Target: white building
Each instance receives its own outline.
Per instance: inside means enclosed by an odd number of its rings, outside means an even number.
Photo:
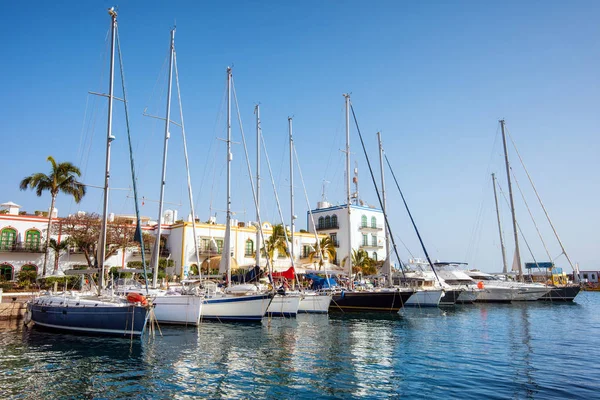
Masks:
[[[20,211],[20,206],[11,202],[0,205],[3,209],[0,213],[0,280],[15,280],[22,269],[29,269],[42,273],[44,258],[44,249],[48,219],[46,212],[37,212],[33,215]],[[161,228],[161,234],[166,240],[166,245],[161,250],[161,257],[173,260],[174,268],[167,272],[183,276],[183,267],[198,264],[195,253],[192,222],[173,222],[177,216],[176,212],[167,209]],[[238,266],[246,268],[255,264],[256,239],[257,227],[252,223],[232,221],[231,238],[232,255]],[[226,226],[213,223],[195,223],[200,253],[200,264],[207,259],[221,254]],[[295,265],[298,273],[307,268],[316,269],[317,260],[309,261],[309,253],[314,250],[315,238],[314,233],[294,233]],[[84,252],[74,246],[59,256],[58,267],[60,272],[82,265],[88,265]],[[141,251],[137,246],[124,250],[119,250],[105,261],[105,267],[125,267],[129,261],[141,261]],[[275,256],[274,266],[275,271],[287,270],[291,265],[289,258],[284,254]],[[146,217],[141,217],[142,230],[155,235],[157,226]],[[53,273],[55,264],[55,253],[50,249],[46,268],[48,276]],[[272,233],[272,225],[266,221],[263,225],[263,233],[266,241]],[[131,215],[123,216],[112,216],[108,219],[126,218],[133,226],[136,222],[136,217]],[[57,227],[61,220],[54,209],[53,225]],[[60,232],[51,236],[59,242],[65,238]],[[145,249],[146,259],[149,263],[152,249]],[[266,264],[266,260],[263,256],[260,263],[263,268]]]
[[[175,265],[174,273],[181,276],[184,266],[198,265],[210,258],[221,255],[222,251],[226,225],[211,223],[196,223],[196,230],[200,261],[196,260],[193,223],[181,221],[170,226],[161,227],[167,238],[167,246],[169,254]],[[257,228],[254,223],[248,223],[231,220],[231,241],[232,257],[240,268],[247,268],[255,265],[256,240]],[[314,248],[316,239],[314,233],[302,233],[294,232],[294,255],[296,271],[300,273],[304,269],[311,269],[316,268],[317,259],[310,263],[309,254]],[[284,254],[276,254],[273,266],[275,271],[283,271],[291,267],[291,260]],[[266,241],[271,235],[273,230],[270,222],[263,222],[263,234]],[[264,255],[261,259],[261,267],[266,267],[266,260]]]
[[[15,280],[21,270],[33,270],[40,274],[42,273],[44,260],[44,250],[48,220],[48,215],[46,211],[36,211],[33,215],[20,210],[20,206],[11,202],[0,204],[0,280]],[[87,265],[87,261],[83,252],[75,247],[72,247],[60,255],[58,262],[58,270],[62,272],[78,265]],[[126,266],[129,261],[141,261],[139,248],[132,248],[125,251],[119,250],[105,261],[105,265],[109,267],[118,266]],[[49,250],[46,268],[47,275],[52,275],[56,261],[54,252]],[[53,226],[57,226],[61,220],[57,215],[57,209],[53,211]],[[58,243],[66,237],[61,233],[51,235]],[[143,226],[144,231],[150,231],[154,228],[149,226]],[[131,223],[135,224],[135,217],[129,216]],[[148,218],[142,218],[143,223],[147,222]],[[148,257],[151,251],[147,248]]]
[[[307,214],[307,225],[312,232],[313,226],[310,220],[310,213],[312,213],[317,232],[329,235],[337,248],[337,263],[341,262],[349,252],[349,248],[355,250],[364,249],[373,260],[384,260],[387,253],[384,231],[384,216],[381,210],[371,207],[350,204],[350,238],[348,238],[348,209],[347,205],[332,206],[329,202],[322,201],[317,204],[317,208]]]
[[[48,216],[38,212],[32,216],[18,210],[22,207],[12,202],[0,204],[1,211],[0,212],[0,279],[5,280],[11,280],[16,278],[17,273],[23,269],[36,271],[43,266],[44,252],[43,248],[48,220]],[[50,266],[54,264],[49,263]]]

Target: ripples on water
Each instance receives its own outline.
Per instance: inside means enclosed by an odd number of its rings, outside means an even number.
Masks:
[[[600,358],[600,293],[581,293],[576,304],[529,303],[525,304],[456,306],[442,309],[404,310],[401,315],[333,314],[329,316],[302,315],[295,319],[275,319],[255,325],[206,323],[198,328],[162,327],[164,337],[141,341],[64,335],[26,329],[2,322],[0,326],[0,398],[31,399],[54,398],[187,398],[196,396],[210,398],[384,398],[395,397],[418,398],[598,398],[600,389],[597,362]]]

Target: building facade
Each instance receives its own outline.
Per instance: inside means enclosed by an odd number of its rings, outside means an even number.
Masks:
[[[20,206],[10,202],[1,205],[0,216],[0,280],[16,280],[21,270],[35,270],[38,274],[42,274],[48,217],[43,215],[28,214],[20,210]],[[166,272],[182,276],[186,266],[198,265],[210,258],[221,255],[223,246],[225,233],[225,225],[213,223],[195,223],[198,242],[200,259],[196,258],[193,223],[180,221],[174,222],[167,212],[161,226],[161,235],[165,244],[160,253],[161,257],[171,259],[175,265]],[[231,240],[232,256],[237,266],[245,268],[255,265],[257,226],[253,223],[247,223],[231,220]],[[317,269],[318,258],[310,260],[310,254],[314,249],[316,239],[314,233],[296,232],[294,236],[294,256],[296,269],[299,273],[304,269]],[[47,275],[52,274],[57,261],[59,274],[76,266],[87,264],[85,254],[74,246],[59,255],[58,260],[52,250],[48,251]],[[141,251],[137,245],[126,249],[119,249],[104,262],[106,267],[126,267],[129,261],[141,261]],[[290,258],[283,254],[276,254],[273,266],[275,271],[283,271],[291,266]],[[147,218],[141,217],[143,231],[156,235],[157,225]],[[271,235],[274,227],[268,222],[263,222],[263,234],[266,241]],[[125,218],[133,226],[136,222],[135,216],[115,216],[111,214],[109,220],[116,218]],[[58,227],[61,221],[56,210],[53,214],[53,225]],[[59,232],[50,236],[59,242],[67,237]],[[153,249],[144,249],[147,261],[149,261]],[[261,267],[266,266],[266,258],[261,256]],[[319,240],[325,235],[319,235]]]
[[[370,257],[377,261],[384,260],[387,253],[384,230],[384,215],[380,209],[350,204],[350,218],[348,218],[348,205],[333,206],[329,203],[323,201],[318,203],[317,208],[307,213],[307,225],[312,233],[316,227],[316,232],[330,236],[337,249],[337,264],[343,260],[351,249],[356,250],[361,249],[367,252]],[[311,219],[311,213],[314,220],[314,228]],[[351,225],[348,231],[348,221]]]

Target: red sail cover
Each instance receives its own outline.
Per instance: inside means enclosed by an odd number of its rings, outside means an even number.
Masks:
[[[295,272],[294,267],[290,267],[288,270],[281,272],[275,272],[272,274],[273,278],[286,278],[289,280],[293,280],[295,275]]]

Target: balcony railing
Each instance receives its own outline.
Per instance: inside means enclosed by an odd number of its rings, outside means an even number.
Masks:
[[[16,243],[15,243],[13,244],[0,244],[0,252],[13,252],[34,253],[45,253],[45,247],[41,244]]]
[[[136,249],[134,249],[131,254],[134,256],[138,256],[142,253],[140,248]],[[152,250],[151,248],[147,247],[144,248],[144,253],[147,254],[151,254]]]
[[[376,225],[362,225],[358,228],[361,230],[364,230],[371,231],[375,230],[380,231],[378,230],[383,230],[383,225],[378,224]]]
[[[335,222],[337,223],[323,224],[318,224],[316,228],[318,230],[338,229],[339,229],[339,223]]]
[[[359,247],[362,249],[379,249],[383,248],[383,245],[378,245],[380,244],[375,245],[371,244],[364,244],[364,243]]]

